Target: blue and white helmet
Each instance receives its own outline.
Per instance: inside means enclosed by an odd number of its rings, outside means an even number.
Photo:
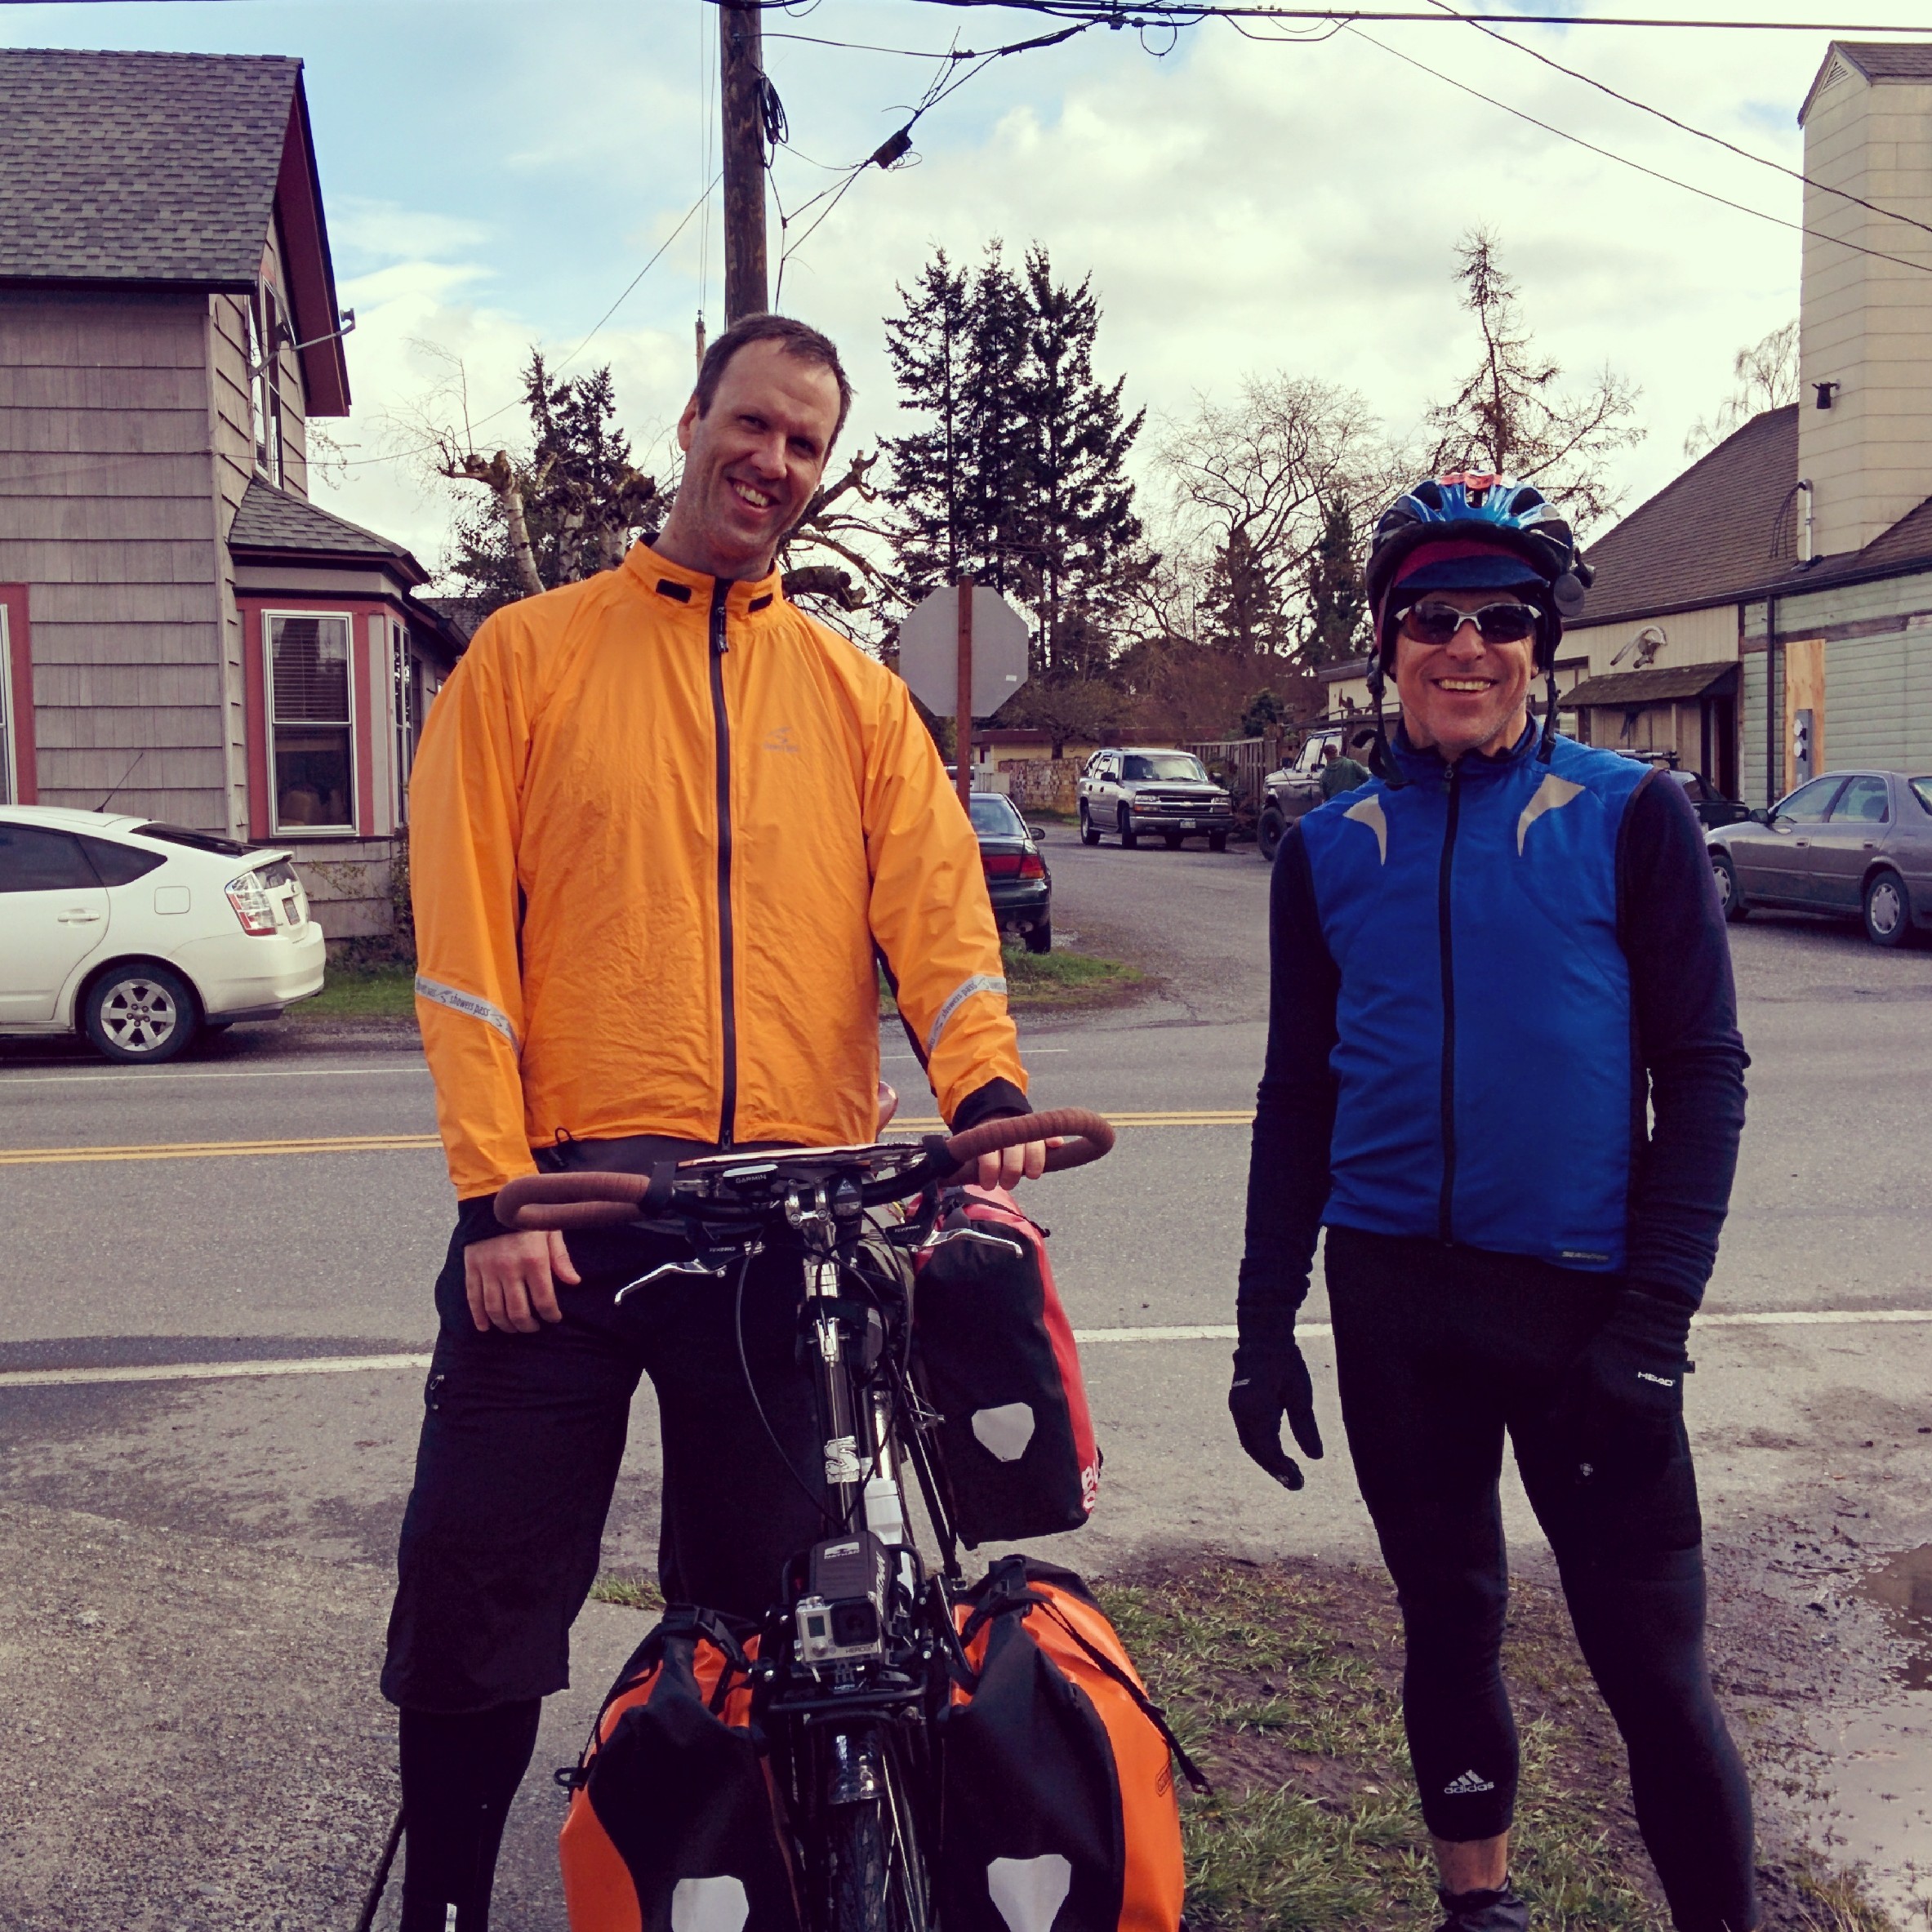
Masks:
[[[1579,616],[1593,572],[1581,559],[1569,523],[1534,486],[1504,476],[1458,471],[1418,482],[1385,511],[1377,524],[1366,568],[1366,585],[1383,660],[1392,641],[1397,587],[1408,584],[1418,590],[1520,585],[1546,616],[1538,641],[1538,666],[1547,670],[1565,617]]]

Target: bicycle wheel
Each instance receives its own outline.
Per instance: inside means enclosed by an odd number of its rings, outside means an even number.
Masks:
[[[927,1868],[901,1771],[889,1756],[882,1767],[886,1790],[883,1797],[829,1807],[826,1824],[826,1932],[931,1932],[932,1921]]]

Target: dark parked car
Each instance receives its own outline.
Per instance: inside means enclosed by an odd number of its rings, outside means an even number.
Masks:
[[[1051,950],[1051,882],[1035,830],[1026,824],[1008,798],[997,793],[976,793],[971,795],[970,816],[979,844],[986,884],[997,922],[1002,931],[1018,931],[1031,952],[1046,953]]]
[[[1619,749],[1619,755],[1663,767],[1674,781],[1683,788],[1706,828],[1719,827],[1743,821],[1751,815],[1741,801],[1726,796],[1698,772],[1678,769],[1675,752],[1640,752]]]
[[[1752,812],[1740,823],[1710,830],[1706,836],[1721,900],[1729,919],[1740,919],[1756,906],[1862,915],[1867,937],[1888,947],[1906,943],[1914,927],[1932,927],[1932,776],[1866,771],[1830,772],[1805,783],[1767,812]]]
[[[1177,848],[1188,836],[1204,835],[1211,852],[1222,852],[1235,822],[1230,792],[1211,780],[1199,759],[1191,753],[1172,748],[1124,747],[1097,750],[1089,759],[1077,784],[1080,833],[1084,844],[1097,846],[1104,832],[1116,833],[1124,848],[1134,848],[1142,835],[1160,834],[1169,849]]]

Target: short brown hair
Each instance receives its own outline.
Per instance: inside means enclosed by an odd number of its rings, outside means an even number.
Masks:
[[[800,360],[828,368],[836,381],[839,400],[838,416],[827,451],[844,426],[852,400],[852,388],[833,341],[821,332],[801,322],[775,314],[762,313],[743,318],[710,343],[700,367],[694,390],[700,416],[708,413],[729,362],[741,348],[759,341],[777,341],[785,353]]]

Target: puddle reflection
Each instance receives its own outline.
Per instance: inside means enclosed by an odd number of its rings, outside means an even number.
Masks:
[[[1909,1657],[1894,1672],[1899,1680],[1916,1690],[1932,1687],[1932,1545],[1899,1553],[1860,1582],[1859,1592],[1883,1607],[1894,1633],[1912,1646]]]

